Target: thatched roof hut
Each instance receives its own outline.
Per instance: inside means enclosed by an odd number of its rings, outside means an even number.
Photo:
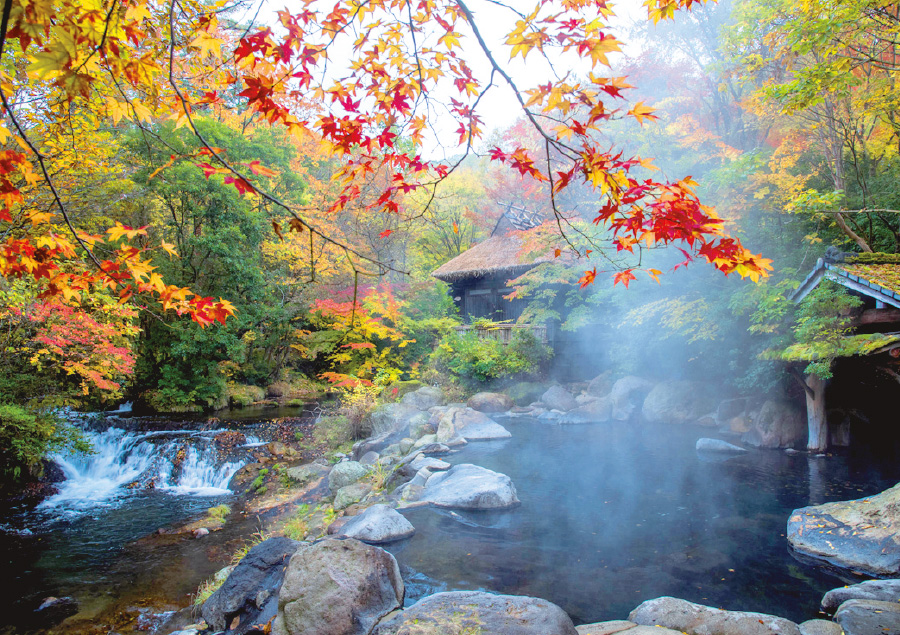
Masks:
[[[521,239],[513,235],[494,235],[445,263],[432,273],[433,277],[448,283],[455,283],[466,279],[490,276],[505,276],[509,278],[517,276],[538,264],[552,260],[550,255],[529,260],[520,256],[523,244]]]

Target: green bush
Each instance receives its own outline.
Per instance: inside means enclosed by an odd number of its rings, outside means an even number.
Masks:
[[[91,452],[91,446],[79,430],[67,424],[58,416],[48,412],[31,412],[17,405],[0,403],[0,473],[18,480],[25,471],[33,472],[48,453],[58,451]]]
[[[521,329],[514,332],[508,345],[490,337],[480,338],[478,330],[473,330],[460,335],[455,332],[448,333],[441,341],[431,356],[430,363],[440,373],[447,372],[451,373],[460,379],[483,383],[498,379],[532,375],[538,372],[542,363],[550,358],[552,351],[537,339],[530,330]]]

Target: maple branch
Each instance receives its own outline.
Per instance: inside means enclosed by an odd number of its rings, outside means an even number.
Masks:
[[[315,234],[325,241],[337,247],[346,253],[351,254],[386,271],[392,271],[404,275],[409,275],[409,271],[403,271],[370,257],[347,245],[330,237],[299,216],[292,207],[270,193],[263,190],[253,183],[251,179],[229,164],[205,138],[196,126],[187,101],[178,85],[174,75],[175,28],[174,23],[174,13],[177,0],[171,0],[169,10],[169,49],[168,80],[180,103],[192,132],[215,160],[238,178],[253,186],[253,190],[261,197],[286,211],[310,232]]]
[[[78,73],[88,62],[95,55],[102,50],[107,37],[113,12],[114,12],[119,0],[113,0],[109,10],[104,20],[104,29],[99,43],[84,60],[78,67],[73,70],[74,73]]]

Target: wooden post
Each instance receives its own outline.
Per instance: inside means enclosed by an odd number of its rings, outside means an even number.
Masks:
[[[828,430],[825,407],[825,381],[813,374],[806,375],[805,382],[807,387],[806,396],[808,427],[808,442],[807,449],[811,452],[824,452],[828,446]]]

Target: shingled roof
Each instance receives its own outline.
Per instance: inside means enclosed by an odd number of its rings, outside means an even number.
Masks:
[[[900,308],[900,254],[867,253],[861,254],[843,254],[830,251],[825,257],[818,260],[815,267],[792,295],[791,300],[798,303],[804,298],[824,279],[828,279],[857,292],[889,305]]]

